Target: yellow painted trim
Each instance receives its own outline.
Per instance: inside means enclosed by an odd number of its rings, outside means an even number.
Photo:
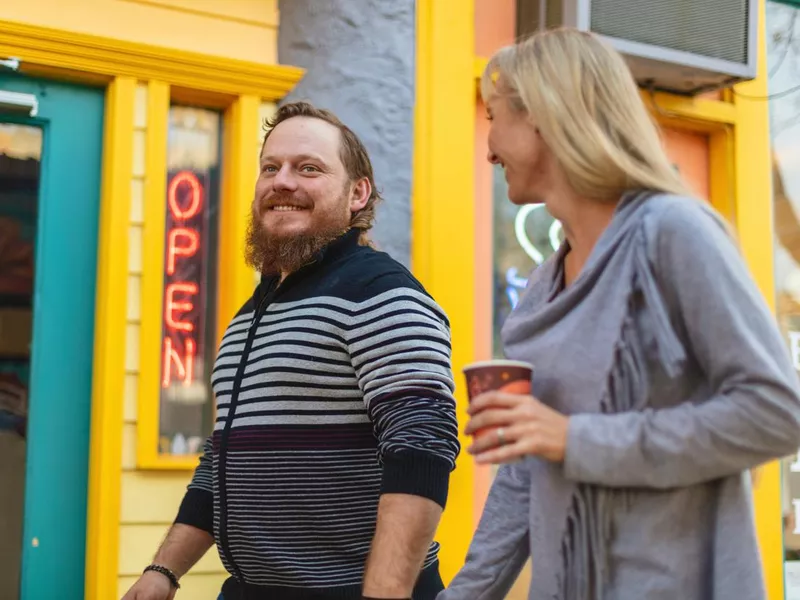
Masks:
[[[132,77],[118,77],[111,82],[106,93],[102,183],[98,255],[92,402],[90,467],[88,497],[86,567],[86,600],[106,600],[114,597],[117,591],[117,561],[118,557],[123,414],[128,263],[128,235],[133,157],[134,102],[136,82]]]
[[[749,99],[735,94],[733,100],[737,108],[738,118],[734,140],[736,203],[736,224],[741,250],[763,295],[774,311],[774,244],[771,161],[770,156],[771,144],[769,134],[769,106],[767,102]],[[757,527],[769,598],[773,600],[784,600],[783,538],[781,504],[781,476],[779,462],[775,461],[759,469],[754,495]],[[764,0],[760,1],[758,77],[754,81],[738,85],[735,90],[746,96],[764,97],[768,94],[766,47],[765,4]]]
[[[474,155],[475,141],[474,122],[476,108],[474,50],[474,0],[417,0],[416,90],[412,209],[413,242],[412,266],[416,275],[449,316],[452,332],[453,352],[452,361],[457,384],[457,412],[460,425],[466,422],[466,398],[461,371],[464,365],[474,359],[474,317],[475,313],[473,260],[474,252]],[[443,544],[440,556],[443,578],[448,582],[463,565],[473,532],[474,461],[466,452],[462,452],[450,483],[449,500],[436,537]],[[465,448],[469,442],[462,435],[461,442]]]
[[[244,251],[246,234],[257,175],[257,152],[259,140],[259,98],[252,96],[241,96],[225,113],[225,123],[222,206],[220,213],[220,232],[218,281],[217,340],[221,339],[230,321],[254,291],[254,272],[244,263]]]
[[[737,119],[736,105],[724,101],[708,99],[700,97],[686,97],[663,93],[650,93],[641,89],[640,93],[644,102],[659,119],[669,122],[677,122],[679,126],[687,128],[695,128],[707,131],[717,129],[721,126],[735,124]]]
[[[736,199],[734,126],[726,126],[710,134],[709,139],[709,193],[711,204],[731,223],[737,223]]]
[[[488,58],[484,57],[474,57],[474,73],[476,81],[476,87],[479,94],[480,94],[480,85],[481,79],[488,63]]]
[[[158,452],[159,410],[161,367],[160,353],[162,330],[163,283],[164,271],[168,125],[170,102],[170,89],[167,84],[157,81],[149,81],[148,88],[146,138],[146,158],[144,200],[143,263],[142,283],[139,376],[137,420],[137,467],[141,469],[192,469],[196,467],[198,455],[178,456],[163,455]]]
[[[71,77],[95,83],[99,79],[108,81],[117,76],[131,77],[142,81],[157,80],[175,86],[233,96],[244,94],[254,95],[265,100],[275,101],[284,97],[302,76],[303,69],[279,65],[269,65],[225,58],[80,33],[48,28],[4,20],[0,20],[0,57],[15,57],[23,61],[23,70],[33,74],[53,74],[54,70],[63,72]]]

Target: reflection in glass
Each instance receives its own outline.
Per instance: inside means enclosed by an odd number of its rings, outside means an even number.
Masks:
[[[511,203],[507,196],[508,188],[501,165],[494,165],[493,171],[493,355],[497,358],[504,357],[500,335],[502,325],[519,299],[533,270],[556,251],[564,239],[560,223],[551,216],[542,204],[518,206]]]
[[[214,417],[214,409],[210,378],[216,346],[215,309],[219,179],[220,114],[212,111],[173,105],[169,120],[167,196],[165,219],[164,293],[163,298],[161,356],[161,385],[158,453],[172,455],[188,455],[200,452],[203,440],[212,432]]]
[[[0,599],[18,599],[22,538],[23,507],[25,484],[26,452],[26,431],[32,327],[32,305],[34,286],[35,250],[42,141],[41,128],[0,122],[0,480],[2,487],[0,500]]]

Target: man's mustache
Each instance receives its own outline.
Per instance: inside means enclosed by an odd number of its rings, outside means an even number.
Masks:
[[[263,211],[271,209],[277,206],[290,206],[305,209],[313,208],[313,203],[304,198],[299,197],[292,194],[281,193],[279,194],[272,194],[263,200],[260,205],[261,210]]]

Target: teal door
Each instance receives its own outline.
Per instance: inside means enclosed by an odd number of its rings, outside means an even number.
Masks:
[[[21,518],[17,539],[16,574],[0,573],[0,578],[17,575],[12,600],[79,599],[84,597],[85,552],[95,296],[104,99],[104,90],[26,78],[15,74],[0,74],[0,90],[34,95],[39,102],[36,116],[0,106],[0,239],[9,242],[0,248],[6,257],[0,259],[0,383],[13,381],[20,393],[9,393],[4,404],[0,395],[0,438],[12,450],[7,453],[25,460],[24,468],[6,463],[10,473],[17,468]],[[15,524],[7,515],[5,528],[13,533]],[[9,461],[0,448],[0,461]]]

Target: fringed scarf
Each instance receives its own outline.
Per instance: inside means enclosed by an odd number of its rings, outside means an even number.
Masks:
[[[543,402],[565,414],[588,413],[612,413],[644,409],[649,396],[648,361],[657,361],[671,378],[679,374],[687,356],[673,329],[653,271],[647,240],[648,213],[659,196],[645,191],[627,194],[620,202],[609,226],[598,241],[578,278],[562,291],[563,260],[569,249],[566,244],[535,271],[521,300],[505,324],[502,333],[506,357],[534,363],[533,392]],[[570,482],[564,478],[562,466],[531,457],[532,480],[530,505],[533,576],[531,597],[564,600],[602,600],[604,585],[609,579],[608,549],[612,538],[613,513],[627,508],[626,491]]]

